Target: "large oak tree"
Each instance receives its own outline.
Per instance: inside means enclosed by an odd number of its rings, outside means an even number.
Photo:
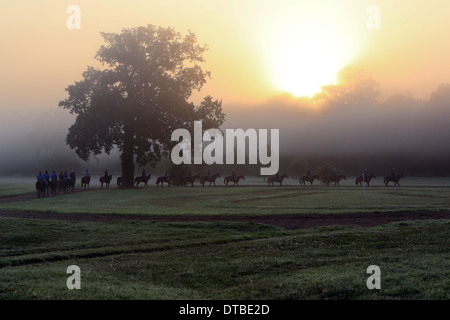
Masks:
[[[209,72],[204,72],[198,63],[204,62],[203,55],[207,47],[198,44],[195,35],[190,32],[184,36],[172,29],[150,26],[125,29],[119,34],[113,33],[101,33],[107,45],[102,45],[95,56],[103,64],[103,71],[90,66],[83,74],[83,79],[67,87],[68,98],[60,102],[59,106],[68,109],[77,116],[75,122],[69,129],[66,142],[86,162],[91,156],[104,152],[108,154],[116,147],[121,153],[123,186],[132,186],[135,162],[141,167],[149,164],[153,166],[163,157],[168,155],[168,151],[173,144],[170,140],[172,131],[178,128],[191,128],[194,120],[202,120],[204,129],[219,127],[225,119],[221,102],[208,96],[197,106],[188,101],[194,90],[200,90],[209,76]]]

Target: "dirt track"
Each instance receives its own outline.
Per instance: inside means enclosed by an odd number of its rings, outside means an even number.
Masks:
[[[168,222],[216,222],[221,221],[248,222],[266,224],[288,229],[296,229],[323,226],[340,225],[345,225],[369,227],[381,225],[393,222],[413,220],[446,219],[450,219],[450,212],[407,212],[385,213],[365,213],[343,214],[304,214],[300,215],[290,214],[277,215],[239,216],[212,215],[206,216],[179,215],[167,216],[143,215],[124,215],[104,214],[52,213],[30,212],[0,211],[0,217],[9,217],[33,219],[53,219],[71,221],[116,222],[114,221],[129,221],[134,220]],[[0,203],[20,201],[35,199],[35,193],[13,196],[5,196],[0,198]]]

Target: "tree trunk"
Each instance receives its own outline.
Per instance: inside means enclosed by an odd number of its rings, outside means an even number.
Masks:
[[[122,154],[121,157],[122,181],[122,185],[121,186],[125,188],[133,186],[134,176],[134,143],[133,134],[131,130],[125,129]]]

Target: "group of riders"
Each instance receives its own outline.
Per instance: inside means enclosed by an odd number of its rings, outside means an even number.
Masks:
[[[66,189],[75,186],[76,179],[77,178],[73,169],[69,175],[66,169],[64,172],[60,171],[59,176],[54,169],[51,174],[46,170],[43,174],[41,170],[37,176],[36,188],[45,190],[49,189],[53,186],[63,190],[66,194]],[[107,169],[104,174],[100,179],[101,183],[106,182],[108,186],[112,176],[109,173]],[[335,167],[328,178],[328,182],[338,182],[338,177]],[[361,177],[357,177],[363,182],[368,182],[371,178],[368,173],[367,169],[364,169]],[[391,181],[398,181],[398,176],[394,167],[390,176],[385,177],[385,183],[387,179]],[[231,171],[231,176],[227,178],[232,182],[238,183],[239,178],[236,174],[234,167]],[[158,178],[159,180],[170,183],[170,179],[167,168],[161,177]],[[82,182],[89,184],[90,178],[90,173],[86,169],[83,175]],[[312,182],[315,176],[312,176],[311,169],[307,169],[306,176],[302,177],[308,181]],[[277,182],[283,181],[278,172],[272,177],[268,179]],[[204,181],[211,181],[212,176],[210,168],[208,170],[206,176],[200,180]],[[184,180],[187,182],[193,182],[193,176],[190,170]],[[142,171],[141,178],[147,183],[149,176],[146,175],[145,169]]]
[[[52,192],[53,195],[55,195],[57,190],[67,193],[75,187],[76,177],[73,169],[69,175],[67,170],[61,171],[58,175],[54,169],[50,175],[48,171],[45,171],[43,174],[41,170],[37,175],[36,188],[38,193],[38,197],[45,196],[48,192]]]

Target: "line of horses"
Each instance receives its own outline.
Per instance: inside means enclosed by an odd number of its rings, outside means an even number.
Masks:
[[[52,196],[59,194],[64,194],[73,192],[75,188],[75,179],[69,178],[62,180],[52,180],[47,183],[46,181],[36,181],[37,198]],[[203,188],[207,184],[208,188],[212,186],[216,187],[216,181],[220,176],[219,172],[212,175],[203,176],[197,175],[189,176],[185,176],[179,179],[179,187],[185,187],[189,186],[194,187],[194,183],[198,180]],[[269,187],[278,184],[282,187],[284,179],[289,178],[286,173],[281,175],[268,177],[266,181]],[[223,182],[227,186],[239,186],[239,180],[245,180],[245,176],[241,175],[235,176],[225,176]],[[339,186],[341,180],[345,180],[348,178],[344,175],[339,175],[335,176],[329,175],[324,180],[327,186],[334,183],[334,186]],[[165,183],[169,187],[173,184],[174,176],[159,176],[156,180],[156,187],[160,186],[163,188]],[[151,178],[151,174],[144,176],[138,176],[134,178],[133,185],[138,186],[142,183],[144,188],[148,188],[148,183]],[[311,187],[315,180],[320,181],[319,175],[313,175],[309,176],[303,176],[298,179],[301,186],[306,186],[308,181]],[[395,176],[385,176],[383,181],[386,186],[391,182],[396,186],[400,186],[399,182],[401,178],[405,178],[403,174],[399,174]],[[355,184],[360,187],[365,183],[370,186],[370,181],[377,178],[373,173],[363,179],[363,175],[356,177]],[[100,189],[108,188],[112,180],[112,175],[99,177]],[[89,185],[91,179],[88,175],[81,178],[81,190],[89,189]],[[123,181],[122,177],[117,177],[117,186],[122,185]]]
[[[216,181],[220,176],[219,172],[214,174],[206,176],[195,175],[182,177],[179,184],[181,186],[189,186],[193,187],[197,179],[203,187],[208,183],[208,186],[216,186]],[[336,175],[338,176],[329,175],[324,180],[327,186],[334,183],[334,186],[340,186],[340,181],[348,178],[344,175]],[[236,176],[228,176],[224,177],[224,184],[227,186],[231,185],[234,186],[239,186],[239,180],[245,180],[245,176],[241,175]],[[284,174],[275,176],[268,177],[267,180],[268,186],[274,186],[277,182],[281,187],[285,178],[289,178],[285,172]],[[312,187],[314,180],[320,181],[320,177],[317,175],[312,175],[310,176],[303,176],[299,178],[299,184],[305,186],[308,181]],[[370,187],[370,181],[377,178],[373,173],[363,179],[363,175],[356,177],[355,184],[361,187],[364,181]],[[165,182],[169,187],[174,179],[174,176],[159,176],[156,181],[156,185],[163,187]],[[403,174],[399,174],[394,177],[390,176],[384,177],[384,183],[387,187],[390,181],[396,185],[400,186],[399,181],[401,178],[405,178]],[[149,175],[144,177],[139,176],[134,179],[134,183],[137,187],[141,182],[144,183],[144,187],[148,187],[148,182],[152,176]],[[122,177],[117,177],[117,185],[121,185],[122,181]]]
[[[52,196],[55,196],[61,194],[65,194],[73,192],[75,189],[75,179],[68,178],[61,180],[49,180],[51,181],[42,180],[36,181],[35,186],[37,194],[37,198]]]
[[[363,186],[363,182],[370,186],[370,181],[377,178],[374,174],[370,174],[365,177],[361,175],[356,177],[355,181],[355,185],[359,186]],[[385,176],[383,182],[387,187],[390,182],[394,182],[394,186],[400,186],[399,182],[401,178],[405,178],[403,174],[398,174],[394,176]],[[333,181],[335,186],[339,186],[339,182],[343,179],[346,180],[346,175],[339,175],[335,177],[329,175],[324,180],[328,187]],[[306,176],[300,177],[299,181],[300,185],[306,186],[306,182],[309,182],[311,186],[315,180],[321,181],[318,175],[313,175],[311,176]]]

